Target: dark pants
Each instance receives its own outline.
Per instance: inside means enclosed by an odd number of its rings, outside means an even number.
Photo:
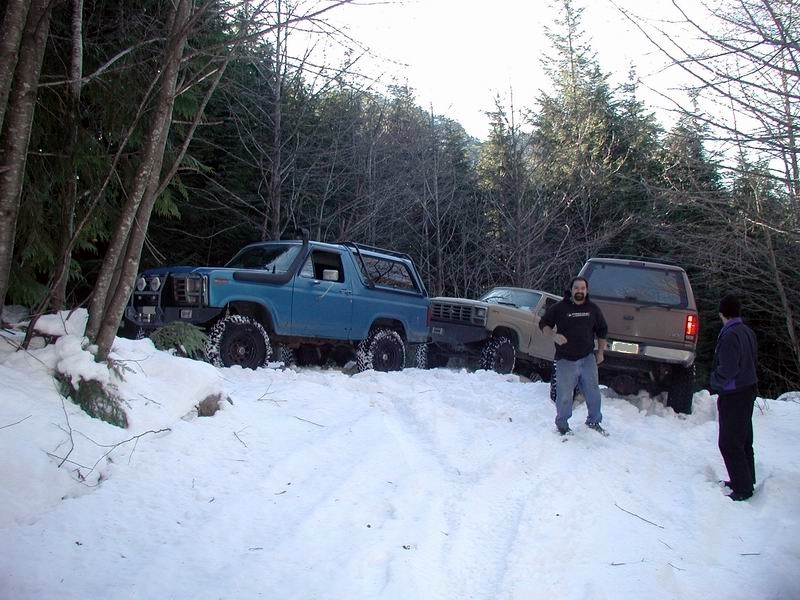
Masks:
[[[751,493],[756,483],[756,478],[754,462],[752,417],[757,389],[755,385],[741,390],[720,393],[717,402],[719,418],[719,431],[718,446],[728,472],[732,491],[740,493]]]

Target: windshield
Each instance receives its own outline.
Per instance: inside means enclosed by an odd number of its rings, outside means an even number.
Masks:
[[[541,298],[542,294],[533,291],[516,289],[502,288],[494,288],[482,296],[479,300],[490,303],[509,305],[524,309],[531,309],[537,306]]]
[[[249,246],[243,249],[229,261],[226,267],[233,268],[266,270],[272,273],[286,273],[301,250],[301,246],[296,244],[281,244],[269,243],[261,245]]]

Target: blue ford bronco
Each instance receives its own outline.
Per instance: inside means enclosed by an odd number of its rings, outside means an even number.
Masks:
[[[141,337],[166,324],[177,321],[195,324],[206,330],[208,337],[206,352],[208,359],[217,366],[237,365],[254,369],[266,365],[271,358],[273,344],[281,348],[281,360],[293,360],[302,365],[322,364],[331,359],[342,365],[355,358],[359,370],[393,371],[403,369],[407,350],[429,341],[429,303],[428,294],[414,262],[408,255],[351,242],[329,243],[310,241],[304,231],[303,239],[258,242],[244,247],[223,267],[160,267],[141,272],[124,315],[121,334],[130,337]]]

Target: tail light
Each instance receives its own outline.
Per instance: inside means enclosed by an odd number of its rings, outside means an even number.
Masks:
[[[687,315],[685,322],[685,340],[690,341],[695,340],[698,334],[699,328],[699,319],[697,315]]]

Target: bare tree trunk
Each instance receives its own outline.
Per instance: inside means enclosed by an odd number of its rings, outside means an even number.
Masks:
[[[49,0],[31,0],[24,29],[20,38],[19,53],[0,140],[0,316],[3,308],[8,287],[25,167],[37,96],[37,88],[48,34],[51,9]]]
[[[776,257],[772,237],[772,232],[765,228],[765,235],[767,243],[767,249],[770,262],[770,274],[774,281],[776,292],[780,300],[780,303],[783,310],[787,334],[796,372],[800,373],[800,341],[797,336],[796,320],[792,307],[791,301],[786,291],[782,275],[777,265]]]
[[[98,344],[97,361],[105,360],[110,352],[127,300],[131,293],[138,268],[144,237],[157,194],[167,137],[170,126],[182,56],[188,35],[193,3],[189,0],[177,0],[168,28],[169,35],[159,76],[161,80],[158,96],[143,152],[141,165],[134,178],[130,192],[102,266],[90,305],[90,318],[86,333]],[[112,284],[116,278],[117,283],[112,293]]]
[[[67,183],[61,199],[60,216],[60,228],[59,253],[52,281],[49,296],[50,309],[61,310],[66,304],[66,292],[71,261],[71,255],[73,244],[72,240],[76,233],[74,221],[77,204],[78,180],[73,166],[73,172]],[[77,144],[80,116],[80,100],[82,88],[83,44],[82,24],[83,20],[83,0],[73,0],[72,23],[72,48],[70,60],[70,81],[67,94],[69,109],[67,124],[69,131],[65,152],[70,165],[75,165],[74,156]]]
[[[270,239],[278,239],[280,235],[281,201],[281,171],[282,151],[281,142],[282,134],[281,130],[282,106],[282,78],[279,74],[276,78],[275,100],[273,108],[273,143],[271,155],[269,190],[268,194],[270,205],[267,213],[269,221],[268,235]],[[266,235],[262,235],[262,239],[267,239]]]
[[[287,66],[286,45],[287,25],[282,24],[283,14],[283,1],[277,0],[277,15],[278,22],[275,28],[273,103],[272,110],[272,125],[273,129],[272,144],[269,155],[270,163],[270,175],[267,191],[268,204],[262,229],[262,239],[278,239],[280,235],[282,167],[282,115],[283,89]]]
[[[8,0],[0,29],[3,33],[0,39],[0,129],[2,129],[5,114],[20,49],[20,45],[31,0]]]

